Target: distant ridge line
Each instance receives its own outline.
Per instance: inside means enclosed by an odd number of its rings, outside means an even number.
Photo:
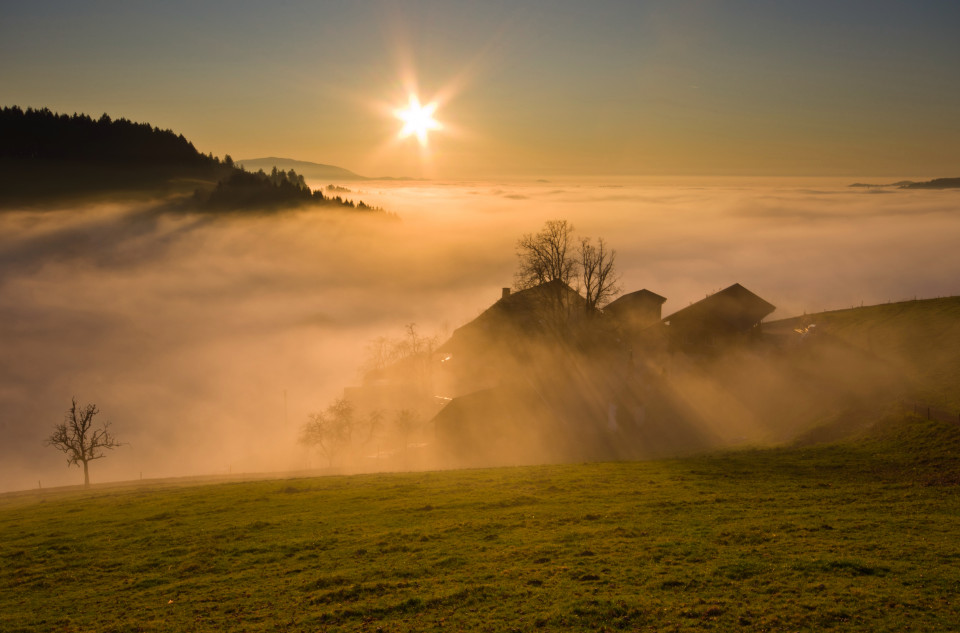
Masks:
[[[920,189],[947,189],[960,188],[960,177],[952,178],[937,178],[932,180],[919,182],[917,181],[904,180],[892,183],[880,184],[861,183],[859,182],[851,184],[848,187],[876,189],[874,188],[881,188]]]
[[[960,303],[960,295],[945,295],[933,297],[918,297],[899,299],[890,299],[884,302],[878,303],[855,305],[847,307],[824,309],[809,312],[805,311],[800,315],[779,318],[764,322],[764,326],[782,324],[800,319],[857,311],[863,311],[867,312],[873,309],[892,306],[905,306],[911,304],[925,304],[932,305],[937,302],[946,303]]]
[[[328,179],[345,181],[394,180],[406,181],[418,179],[407,177],[399,177],[385,176],[371,177],[360,175],[347,169],[338,166],[280,157],[265,157],[263,158],[249,158],[235,160],[236,164],[241,166],[250,171],[255,171],[261,169],[268,173],[274,167],[286,171],[292,169],[308,178],[319,179]]]

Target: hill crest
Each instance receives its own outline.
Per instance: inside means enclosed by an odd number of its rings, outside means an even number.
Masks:
[[[368,181],[375,180],[398,181],[411,181],[420,179],[404,176],[397,177],[393,176],[364,176],[344,168],[337,166],[281,157],[265,157],[263,158],[249,158],[237,160],[235,164],[242,165],[246,170],[255,171],[262,168],[267,173],[274,167],[286,171],[292,169],[308,178],[319,180],[350,181]]]
[[[268,173],[274,167],[286,171],[292,169],[308,178],[344,180],[369,180],[370,178],[363,176],[344,168],[337,166],[287,158],[271,157],[241,159],[236,161],[237,165],[242,167],[249,171],[256,171],[261,169]]]

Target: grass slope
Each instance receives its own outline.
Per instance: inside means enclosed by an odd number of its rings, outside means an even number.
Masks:
[[[900,369],[904,378],[903,397],[960,412],[960,364],[957,360],[960,347],[960,296],[933,299],[909,301],[826,312],[772,322],[764,326],[772,331],[787,330],[814,322],[819,330]]]
[[[267,481],[184,487],[166,486],[0,496],[0,629],[7,631],[415,631],[428,630],[501,631],[563,630],[942,631],[960,629],[955,599],[960,586],[960,427],[901,415],[853,442],[810,448],[743,452],[680,461],[573,465]]]

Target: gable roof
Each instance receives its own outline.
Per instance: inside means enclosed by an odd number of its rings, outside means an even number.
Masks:
[[[751,328],[776,309],[775,307],[738,283],[737,283],[674,313],[663,320],[673,327],[721,327],[734,330],[745,330]]]
[[[643,306],[656,306],[661,305],[668,299],[646,289],[642,289],[637,291],[623,295],[610,303],[603,309],[605,313],[609,312],[616,313],[622,310],[628,310]]]
[[[559,279],[515,292],[503,297],[473,320],[455,330],[450,340],[442,345],[439,351],[447,350],[461,343],[475,343],[490,337],[498,338],[510,334],[536,334],[544,331],[548,320],[555,319],[558,309],[566,311],[570,319],[580,318],[586,311],[586,301],[579,293]]]

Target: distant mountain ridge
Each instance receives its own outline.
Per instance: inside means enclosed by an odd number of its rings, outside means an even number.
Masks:
[[[371,179],[341,167],[293,159],[277,157],[240,159],[235,161],[237,165],[254,172],[261,169],[269,173],[273,167],[285,171],[292,169],[307,178],[316,179],[346,180],[359,181]]]
[[[96,119],[85,114],[59,114],[45,108],[37,109],[14,106],[0,108],[0,207],[43,204],[56,200],[92,199],[118,195],[177,198],[178,203],[168,207],[207,212],[262,212],[307,206],[359,211],[384,211],[378,208],[312,189],[295,169],[309,168],[312,177],[334,180],[357,180],[363,177],[338,167],[272,158],[248,161],[247,170],[237,165],[228,154],[221,158],[201,153],[181,134],[121,118],[115,119],[105,114]]]
[[[939,178],[928,181],[919,182],[906,180],[893,183],[885,184],[852,183],[849,187],[872,188],[889,188],[912,189],[943,189],[960,188],[960,176],[953,178]]]
[[[241,165],[249,171],[256,171],[261,169],[269,173],[273,167],[286,171],[292,169],[309,179],[339,181],[359,181],[382,180],[405,181],[418,180],[410,177],[403,177],[381,176],[371,177],[360,175],[341,167],[294,159],[278,157],[268,157],[264,158],[252,158],[236,160],[236,164]]]
[[[869,183],[854,183],[850,185],[850,187],[865,188],[902,188],[914,184],[915,181],[903,180],[898,182],[881,184]]]
[[[914,189],[937,189],[960,188],[960,177],[956,177],[952,178],[940,178],[922,182],[915,182],[904,186],[903,188]]]

